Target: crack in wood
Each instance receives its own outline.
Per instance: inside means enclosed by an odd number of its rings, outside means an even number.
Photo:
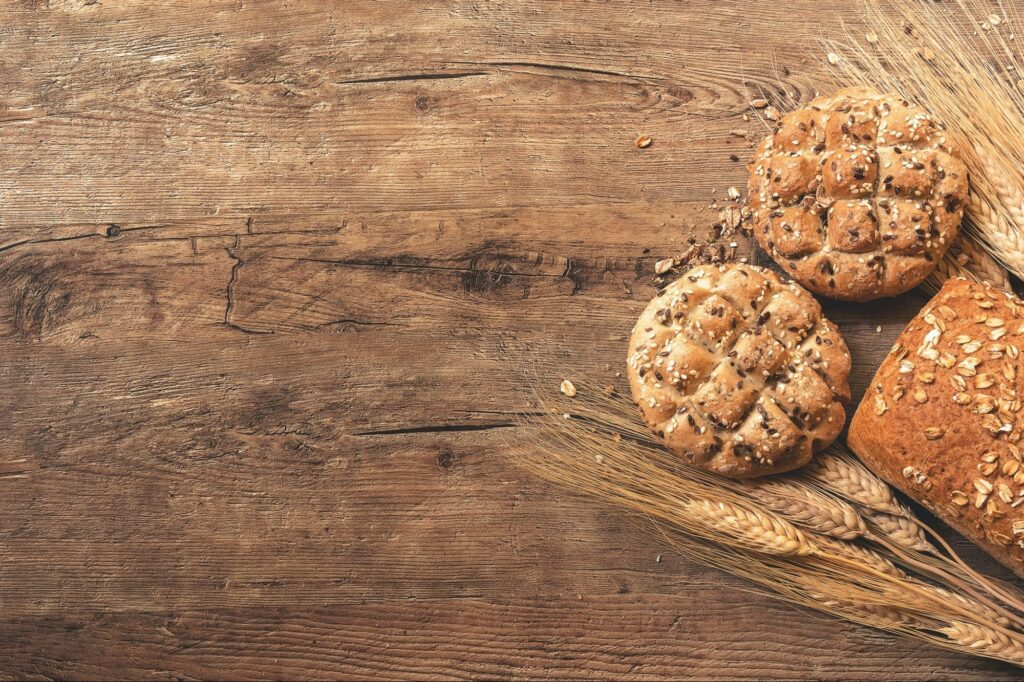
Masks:
[[[60,237],[53,237],[37,239],[25,239],[0,246],[0,253],[14,249],[21,246],[30,245],[40,245],[72,241],[97,237],[115,238],[127,232],[147,230],[157,230],[175,227],[173,225],[161,224],[126,227],[113,223],[97,223],[93,229],[102,228],[102,231],[89,232]],[[182,237],[177,239],[187,239],[191,237]]]
[[[244,263],[243,259],[235,254],[233,250],[238,248],[240,236],[235,234],[235,241],[232,247],[226,247],[225,249],[229,257],[235,261],[231,269],[230,277],[226,289],[226,299],[227,299],[223,323],[227,327],[237,330],[246,334],[261,335],[273,334],[273,331],[262,331],[249,329],[241,326],[233,322],[231,318],[234,308],[234,295],[233,288],[236,281],[238,271]]]
[[[98,233],[90,233],[86,234],[81,234],[64,237],[58,237],[39,239],[27,239],[0,246],[0,252],[4,252],[23,245],[32,244],[34,245],[77,240],[86,238],[104,236]]]
[[[581,74],[598,75],[639,80],[664,80],[659,76],[635,74],[610,70],[570,65],[523,61],[495,61],[489,62],[467,61],[453,61],[452,64],[479,66],[496,67],[498,71],[512,67],[528,68]],[[494,71],[463,71],[461,72],[440,72],[413,74],[402,74],[350,79],[334,82],[337,85],[398,82],[404,81],[458,79],[464,78],[493,75]]]
[[[467,71],[463,72],[447,72],[391,75],[385,76],[345,80],[335,82],[335,84],[352,84],[381,83],[402,81],[433,80],[455,79],[489,75],[487,71]]]
[[[454,61],[453,64],[501,67],[518,67],[599,75],[642,80],[664,80],[657,76],[627,73],[610,70],[570,65],[523,61],[493,61],[489,62],[467,61]]]
[[[356,436],[371,436],[428,433],[438,433],[484,431],[488,430],[508,428],[514,428],[518,425],[511,422],[497,422],[484,424],[453,424],[427,425],[392,429],[361,431],[352,434]]]
[[[365,260],[357,259],[330,259],[306,257],[272,256],[267,256],[268,259],[307,262],[321,263],[346,267],[389,268],[404,270],[433,270],[458,273],[477,273],[486,274],[493,271],[493,268],[487,270],[471,267],[434,265],[422,263],[397,263],[391,258]],[[495,272],[501,276],[548,278],[560,279],[564,277],[573,278],[568,272],[557,274],[512,272]],[[575,269],[572,274],[576,274]]]
[[[395,323],[375,321],[368,321],[349,318],[344,318],[323,323],[323,326],[339,326],[348,324],[360,326],[403,326]]]

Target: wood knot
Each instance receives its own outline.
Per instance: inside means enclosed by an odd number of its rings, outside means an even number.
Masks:
[[[448,446],[443,446],[438,449],[437,462],[439,467],[446,472],[450,472],[456,468],[457,464],[457,456]]]

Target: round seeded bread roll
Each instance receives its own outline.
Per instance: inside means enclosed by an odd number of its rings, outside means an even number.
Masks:
[[[968,192],[967,170],[941,127],[926,111],[895,96],[881,94],[871,88],[849,88],[811,102],[809,106],[784,116],[777,131],[762,141],[750,166],[749,199],[756,239],[783,269],[811,291],[832,298],[861,301],[896,295],[916,286],[933,270],[957,234]]]
[[[837,436],[846,420],[843,404],[849,400],[850,352],[835,326],[822,316],[820,306],[808,292],[795,283],[782,281],[775,273],[751,265],[698,266],[665,288],[644,310],[631,335],[628,368],[633,397],[648,425],[670,449],[692,465],[735,478],[751,478],[799,468]]]

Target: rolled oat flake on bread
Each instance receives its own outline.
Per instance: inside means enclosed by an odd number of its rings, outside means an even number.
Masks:
[[[905,492],[1016,573],[1024,578],[1024,465],[1022,461],[1024,422],[1021,410],[1024,391],[1021,351],[1024,346],[1024,301],[995,288],[961,279],[950,279],[903,332],[877,372],[852,420],[847,443],[874,472]]]
[[[735,478],[750,478],[794,469],[808,463],[814,452],[828,445],[842,429],[845,419],[844,403],[849,400],[850,352],[835,326],[822,316],[820,306],[807,291],[770,271],[746,265],[697,266],[666,287],[648,306],[635,325],[630,342],[628,370],[633,395],[647,424],[666,446],[692,465]]]

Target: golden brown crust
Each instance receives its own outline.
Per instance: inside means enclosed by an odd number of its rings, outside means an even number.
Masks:
[[[808,463],[814,452],[828,445],[841,430],[845,420],[844,402],[849,400],[850,355],[836,327],[821,315],[820,307],[810,294],[793,282],[783,282],[774,272],[751,266],[735,265],[696,267],[665,288],[647,307],[636,324],[630,341],[629,374],[634,399],[651,429],[664,440],[667,447],[696,466],[737,478],[749,478],[790,470]]]
[[[967,170],[942,129],[924,110],[894,96],[881,94],[869,88],[848,88],[783,117],[779,129],[762,141],[749,168],[749,199],[756,239],[785,271],[810,290],[831,298],[862,301],[899,294],[919,284],[935,267],[957,233],[967,196]]]
[[[1019,350],[1024,347],[1024,303],[1003,291],[961,279],[951,279],[906,328],[876,374],[853,419],[848,444],[873,471],[915,499],[1019,575],[1024,578],[1024,466],[1021,461],[1022,422],[1020,416],[1023,375]]]

